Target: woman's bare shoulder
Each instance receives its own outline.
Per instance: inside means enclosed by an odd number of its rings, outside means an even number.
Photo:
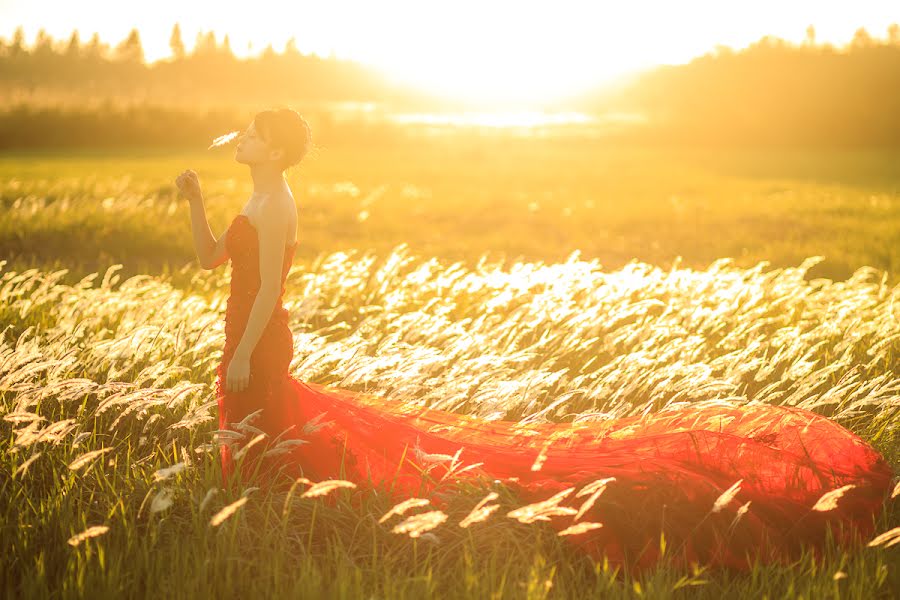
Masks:
[[[286,190],[275,192],[266,197],[263,202],[262,210],[266,212],[265,218],[275,220],[287,226],[287,237],[289,245],[296,242],[297,212],[297,208],[292,194],[288,188]]]

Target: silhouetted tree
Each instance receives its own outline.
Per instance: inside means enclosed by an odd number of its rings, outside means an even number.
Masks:
[[[815,47],[816,43],[816,33],[814,25],[809,25],[806,30],[805,45],[812,47]]]
[[[196,57],[211,57],[216,55],[217,51],[217,43],[214,31],[204,32],[201,31],[197,33],[195,45],[192,54]]]
[[[92,61],[97,62],[104,60],[108,57],[110,49],[108,44],[101,41],[97,32],[94,32],[85,48],[84,56]]]
[[[169,46],[171,50],[172,56],[176,61],[181,60],[186,56],[186,52],[185,48],[179,23],[176,22],[172,30],[169,41]]]
[[[76,28],[72,33],[70,37],[65,51],[65,55],[68,60],[71,61],[79,59],[81,55],[81,44],[79,34]]]
[[[851,42],[851,47],[856,48],[868,48],[874,46],[874,41],[872,37],[865,28],[858,28],[856,31]]]
[[[225,34],[222,41],[221,45],[218,50],[220,54],[227,58],[231,58],[235,56],[234,55],[230,43],[229,35]]]
[[[301,54],[298,49],[296,43],[296,38],[293,36],[291,36],[286,43],[285,47],[284,54],[288,56],[298,56]]]
[[[893,23],[887,28],[888,34],[888,41],[891,46],[900,46],[900,27],[897,23]]]
[[[4,56],[14,59],[18,58],[28,53],[25,42],[24,28],[20,26],[15,29],[12,39],[11,39],[9,44],[4,47]]]
[[[53,41],[52,37],[48,34],[44,28],[40,28],[37,34],[34,46],[33,54],[37,57],[44,59],[53,55],[54,53]]]
[[[115,56],[117,60],[127,63],[144,63],[144,53],[140,39],[139,33],[136,28],[132,28],[127,37],[119,44],[115,47]]]

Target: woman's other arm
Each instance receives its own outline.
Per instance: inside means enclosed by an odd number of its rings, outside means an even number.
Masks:
[[[202,268],[211,270],[221,264],[228,258],[224,243],[225,239],[224,234],[217,240],[214,236],[208,223],[204,202],[197,175],[192,169],[182,173],[176,180],[179,189],[185,197],[189,200],[195,251]]]

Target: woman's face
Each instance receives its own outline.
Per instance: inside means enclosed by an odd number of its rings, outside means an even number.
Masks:
[[[239,136],[234,158],[239,163],[250,165],[272,162],[279,160],[283,152],[278,149],[272,149],[263,139],[256,130],[255,123],[251,122],[247,129]]]

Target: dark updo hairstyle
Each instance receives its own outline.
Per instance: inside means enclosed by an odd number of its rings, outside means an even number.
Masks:
[[[297,164],[306,156],[312,146],[311,131],[308,122],[294,110],[285,108],[274,110],[265,110],[257,114],[254,118],[255,127],[260,136],[273,148],[284,150],[284,155],[280,165],[283,170]]]

